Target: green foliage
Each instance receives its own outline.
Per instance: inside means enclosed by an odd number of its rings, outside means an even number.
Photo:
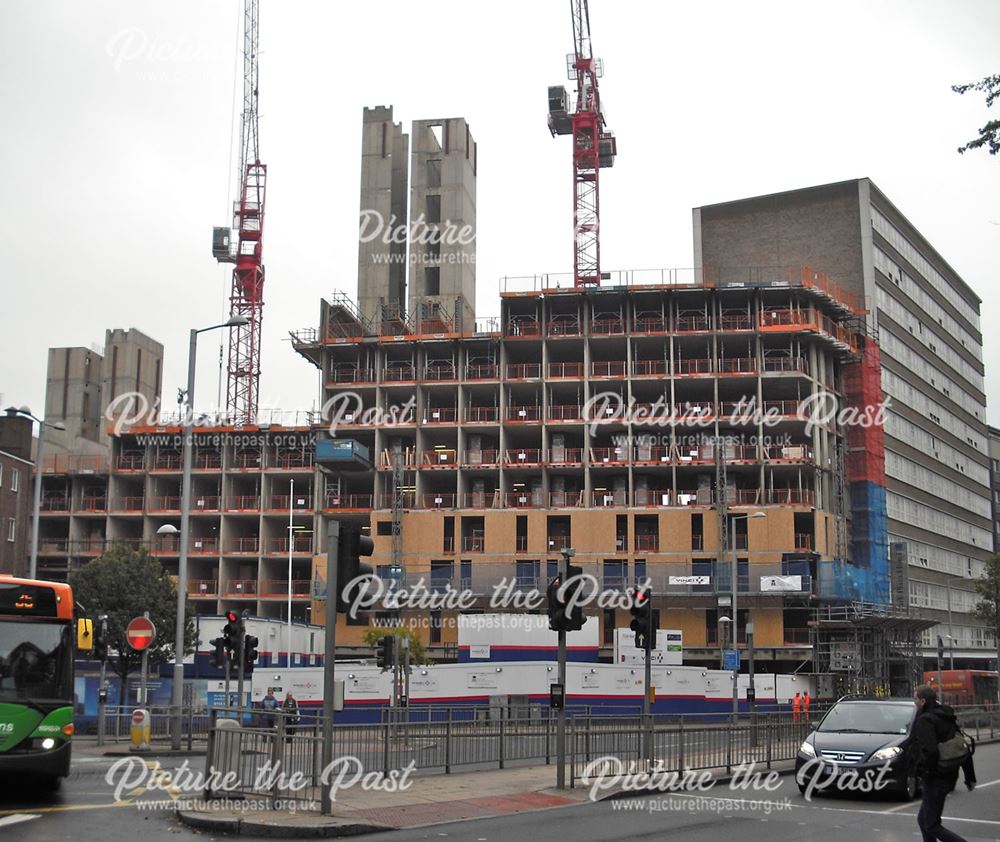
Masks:
[[[173,660],[176,625],[177,590],[175,584],[158,560],[149,556],[145,549],[136,550],[124,545],[114,545],[101,556],[95,559],[69,578],[75,599],[96,623],[98,615],[107,614],[108,646],[119,654],[109,662],[123,684],[130,673],[140,668],[142,656],[128,645],[125,631],[129,621],[147,611],[156,628],[156,636],[148,654],[151,667]],[[190,605],[186,608],[185,653],[193,652],[197,643],[197,636]]]
[[[996,155],[1000,150],[1000,120],[991,120],[979,130],[979,137],[958,148],[958,153],[963,154],[968,150],[980,148],[986,146],[990,155]],[[982,92],[986,94],[986,105],[989,109],[1000,95],[1000,75],[992,75],[984,78],[978,82],[952,86],[952,90],[960,95],[970,91]]]
[[[983,577],[975,582],[975,588],[980,599],[975,608],[975,614],[997,632],[1000,632],[1000,554],[995,554],[986,560],[984,573]],[[998,635],[998,645],[1000,645],[1000,634]]]
[[[381,639],[386,636],[391,636],[409,639],[411,665],[419,665],[432,663],[426,653],[424,647],[416,630],[401,628],[370,628],[364,633],[363,640],[374,651],[378,646]]]

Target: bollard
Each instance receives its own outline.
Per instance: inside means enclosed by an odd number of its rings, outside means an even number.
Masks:
[[[149,711],[144,709],[137,709],[133,711],[131,722],[131,744],[130,751],[150,751],[151,727],[151,719]]]
[[[212,753],[208,756],[209,776],[217,783],[226,785],[212,793],[237,791],[240,787],[241,755],[241,737],[242,727],[238,720],[227,718],[218,718],[213,732]]]

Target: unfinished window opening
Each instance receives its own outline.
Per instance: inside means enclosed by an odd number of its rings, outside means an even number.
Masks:
[[[426,221],[429,223],[439,223],[441,220],[441,196],[436,194],[426,196]]]
[[[440,267],[429,267],[425,269],[424,289],[425,295],[440,295]]]
[[[427,188],[440,188],[441,184],[442,161],[439,159],[431,159],[426,162]]]

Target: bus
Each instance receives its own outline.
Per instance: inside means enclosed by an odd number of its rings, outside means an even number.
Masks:
[[[997,704],[998,673],[994,671],[970,670],[941,670],[939,687],[938,671],[924,671],[923,682],[938,690],[942,702],[954,706],[977,705],[992,707]]]
[[[74,693],[74,657],[76,650],[92,648],[93,634],[92,621],[83,619],[74,623],[74,602],[70,586],[62,583],[22,579],[0,574],[0,774],[40,778],[50,789],[55,789],[69,772],[73,731]]]

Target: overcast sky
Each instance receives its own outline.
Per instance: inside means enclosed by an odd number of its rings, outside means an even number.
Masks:
[[[955,154],[990,116],[980,95],[957,96],[949,86],[1000,72],[1000,2],[636,2],[592,0],[593,47],[606,66],[600,89],[620,148],[616,164],[601,177],[603,269],[691,266],[691,207],[864,176],[871,178],[981,296],[990,423],[1000,426],[1000,161],[982,152]],[[230,273],[210,256],[211,227],[229,224],[234,81],[242,0],[188,2],[0,0],[0,286],[0,392],[4,404],[27,405],[42,412],[47,347],[101,344],[107,327],[138,328],[166,345],[162,391],[169,406],[186,377],[187,330],[225,320]],[[392,103],[399,121],[464,115],[478,144],[478,313],[496,314],[500,276],[568,271],[571,266],[571,163],[568,137],[551,138],[546,127],[546,86],[565,83],[565,55],[573,46],[566,0],[320,2],[260,0],[261,157],[268,166],[261,407],[310,408],[317,394],[316,371],[290,349],[288,330],[317,325],[320,298],[338,289],[355,296],[362,107]],[[202,410],[215,406],[218,377],[218,334],[201,337],[197,404]]]

